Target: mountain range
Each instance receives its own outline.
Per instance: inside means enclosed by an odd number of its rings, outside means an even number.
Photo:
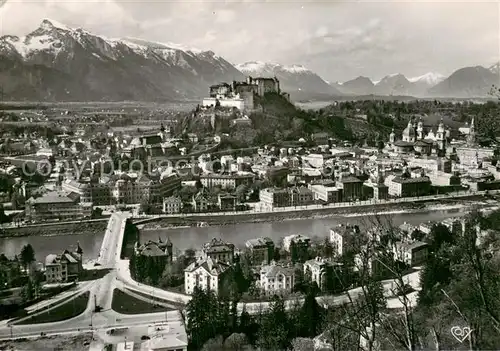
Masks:
[[[4,99],[54,101],[170,101],[200,98],[206,95],[210,85],[223,81],[240,80],[246,77],[226,60],[210,51],[195,50],[172,44],[155,43],[137,39],[110,39],[90,33],[82,29],[73,29],[55,21],[45,19],[37,29],[24,37],[4,36],[0,38],[0,83]]]
[[[255,77],[278,77],[283,91],[289,92],[293,100],[326,99],[341,96],[372,95],[406,95],[418,97],[447,97],[466,98],[487,96],[493,84],[499,85],[499,63],[487,68],[481,66],[460,68],[448,77],[435,73],[428,73],[418,77],[407,78],[402,74],[391,74],[376,82],[366,77],[359,77],[343,83],[329,83],[312,71],[300,65],[285,66],[277,63],[251,62],[234,65],[211,51],[198,50],[171,43],[157,43],[134,38],[112,39],[97,35],[80,28],[70,28],[56,21],[45,19],[36,30],[23,37],[7,35],[0,38],[0,90],[3,100],[55,101],[174,101],[198,100],[207,95],[209,85],[243,79],[248,75]]]
[[[313,95],[318,99],[321,95],[328,96],[338,96],[343,95],[341,91],[334,86],[330,84],[315,73],[301,65],[294,65],[288,66],[275,63],[267,63],[256,61],[234,65],[237,69],[246,75],[264,77],[278,77],[281,89],[289,93],[292,99],[301,99],[299,98]]]

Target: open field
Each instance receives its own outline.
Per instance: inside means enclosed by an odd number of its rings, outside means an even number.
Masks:
[[[134,297],[118,289],[114,289],[113,294],[112,309],[117,312],[123,314],[134,314],[153,313],[171,311],[174,309],[164,307],[159,305],[154,305],[152,304]]]
[[[87,307],[89,299],[90,294],[87,292],[67,302],[60,306],[50,310],[31,317],[23,321],[18,323],[19,325],[28,324],[48,323],[66,320],[77,316],[84,312]]]

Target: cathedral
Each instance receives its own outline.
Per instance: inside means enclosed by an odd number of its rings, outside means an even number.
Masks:
[[[421,118],[416,124],[413,120],[409,121],[407,126],[402,133],[402,139],[396,140],[396,135],[393,129],[389,137],[389,142],[388,147],[397,153],[418,153],[422,155],[430,155],[434,152],[437,154],[444,154],[446,149],[448,139],[450,135],[450,131],[446,129],[442,120],[441,120],[435,133],[431,128],[426,134]]]

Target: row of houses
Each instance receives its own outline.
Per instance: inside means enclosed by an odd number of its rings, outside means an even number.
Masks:
[[[92,202],[94,206],[116,204],[134,204],[143,202],[147,202],[153,204],[161,204],[164,198],[170,196],[176,190],[181,188],[181,179],[175,174],[171,174],[163,176],[148,176],[144,174],[137,175],[122,173],[124,174],[100,178],[99,181],[91,182],[83,182],[75,180],[65,180],[62,184],[62,190],[79,194],[82,202]]]

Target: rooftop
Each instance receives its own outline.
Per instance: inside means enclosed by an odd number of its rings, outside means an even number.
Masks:
[[[192,272],[202,267],[205,271],[213,276],[216,276],[223,273],[230,268],[229,264],[219,261],[213,259],[209,257],[205,258],[199,259],[197,261],[190,264],[185,270],[187,272]]]
[[[424,176],[425,177],[407,178],[399,176],[398,176],[392,179],[393,182],[404,184],[419,183],[429,183],[431,182],[429,178],[430,177]]]
[[[261,237],[257,238],[251,239],[246,242],[246,247],[251,248],[263,246],[266,246],[273,243],[272,239],[271,239],[267,237]]]
[[[34,204],[46,204],[67,203],[75,203],[76,201],[77,200],[71,198],[69,194],[63,192],[53,191],[52,192],[48,192],[43,195],[40,197],[35,199],[31,198],[30,199],[29,201]]]

